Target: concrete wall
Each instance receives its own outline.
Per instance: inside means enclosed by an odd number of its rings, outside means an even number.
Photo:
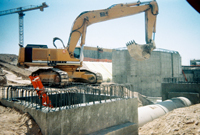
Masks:
[[[183,71],[188,81],[191,82],[197,81],[200,82],[200,66],[182,66]]]
[[[137,61],[130,56],[128,52],[128,50],[113,50],[112,57],[112,68],[113,82],[118,83],[132,83],[134,86],[134,91],[136,91],[144,95],[149,96],[155,97],[156,96],[161,96],[161,83],[163,78],[172,77],[179,77],[181,73],[181,58],[178,52],[173,52],[153,51],[150,58],[150,59],[143,61]]]
[[[111,61],[112,57],[112,49],[106,49],[102,48],[102,52],[98,51],[98,48],[96,47],[91,47],[85,46],[84,48],[83,55],[84,53],[84,57],[96,59],[110,59]]]
[[[200,103],[200,96],[199,98],[200,92],[200,84],[195,84],[179,83],[180,84],[176,83],[162,83],[162,99],[163,101],[168,99],[172,98],[172,96],[174,97],[183,96],[189,99],[194,103],[192,104],[199,103]]]
[[[127,99],[109,102],[76,108],[58,111],[46,113],[36,109],[27,107],[15,102],[12,102],[5,100],[2,99],[1,103],[6,106],[13,107],[15,107],[25,112],[28,112],[34,119],[41,129],[42,133],[45,135],[62,134],[60,135],[71,134],[87,134],[101,130],[110,127],[126,123],[135,123],[134,125],[134,129],[131,131],[135,130],[135,134],[138,134],[138,124],[137,126],[138,121],[137,100],[136,98],[130,98],[132,99]],[[126,134],[130,134],[130,131],[129,133]]]

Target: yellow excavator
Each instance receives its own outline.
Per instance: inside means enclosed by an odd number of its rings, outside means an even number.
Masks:
[[[39,75],[41,80],[44,85],[66,85],[71,82],[76,82],[97,83],[101,83],[103,79],[101,74],[86,69],[82,69],[83,59],[83,51],[85,42],[86,30],[88,26],[94,23],[100,22],[113,19],[122,17],[132,15],[143,12],[145,13],[146,41],[146,45],[140,45],[132,41],[127,43],[127,47],[130,54],[134,59],[139,60],[144,60],[149,58],[152,50],[155,49],[154,39],[152,38],[155,33],[156,29],[156,19],[158,12],[158,6],[156,1],[142,2],[139,1],[135,3],[119,4],[113,5],[106,9],[100,10],[86,11],[81,13],[75,20],[72,27],[67,46],[63,45],[65,49],[57,49],[55,42],[56,40],[60,40],[63,44],[62,40],[57,37],[53,39],[53,43],[56,49],[52,48],[48,48],[47,45],[27,45],[26,47],[20,46],[19,52],[18,65],[20,67],[22,66],[27,68],[31,66],[54,67],[52,68],[44,69],[40,69],[32,73],[32,76]],[[80,46],[76,47],[80,38],[81,40]]]

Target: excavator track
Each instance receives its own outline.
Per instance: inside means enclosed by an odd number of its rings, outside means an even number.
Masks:
[[[83,82],[91,84],[101,84],[103,80],[103,78],[101,74],[102,73],[95,72],[97,71],[92,71],[88,69],[82,68],[84,69],[77,70],[77,72],[80,71],[81,72],[85,72],[86,75],[94,75],[94,77],[92,77],[87,80],[82,80],[81,78],[76,80],[76,82]]]
[[[56,68],[51,68],[47,69],[39,69],[36,71],[32,73],[32,76],[40,75],[39,76],[41,80],[44,85],[53,86],[63,86],[68,84],[69,82],[69,78],[67,72],[61,70]]]
[[[63,87],[70,84],[70,86],[72,82],[69,82],[69,77],[67,73],[67,72],[61,70],[57,68],[50,68],[46,69],[39,69],[31,74],[33,75],[31,76],[39,76],[43,84],[43,85],[48,86],[54,86]],[[92,84],[101,84],[103,80],[102,75],[100,73],[88,70],[89,69],[79,69],[81,70],[77,70],[77,72],[85,72],[85,75],[93,75],[92,77],[87,80],[82,78],[73,78],[73,82],[85,83]]]
[[[58,85],[62,86],[67,85],[69,82],[69,78],[67,72],[61,70],[57,68],[52,68],[52,70],[58,74],[59,74],[60,78],[60,84]]]
[[[97,82],[95,83],[99,84],[102,83],[103,79],[102,75],[101,74],[97,72],[98,73],[95,73],[96,78]]]

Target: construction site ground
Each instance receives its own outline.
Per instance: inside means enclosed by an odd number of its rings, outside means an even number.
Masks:
[[[140,135],[166,135],[166,134],[170,135],[174,134],[175,135],[200,135],[200,104],[196,104],[189,107],[176,109],[157,119],[153,120],[153,121],[146,124],[138,129]],[[0,103],[0,134],[31,134],[40,135],[41,133],[39,126],[37,124],[32,117],[28,114],[14,108],[5,107]],[[30,84],[30,80],[28,80],[28,75],[30,75],[31,71],[29,70],[18,68],[16,65],[17,56],[15,55],[0,54],[0,68],[2,68],[7,77],[8,83],[7,85],[25,85]],[[152,104],[152,102],[147,99],[148,98],[144,96],[136,92],[135,91],[134,95],[138,100],[138,107],[150,104]],[[1,100],[2,96],[2,92],[0,90],[0,102]]]

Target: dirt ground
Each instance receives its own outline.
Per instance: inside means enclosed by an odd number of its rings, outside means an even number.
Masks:
[[[200,104],[199,104],[188,107],[176,109],[159,118],[154,120],[154,121],[148,123],[138,129],[139,131],[139,135],[200,135]],[[38,125],[37,124],[30,115],[19,110],[17,110],[13,108],[6,107],[0,104],[0,135],[5,134],[5,135],[10,134],[29,134],[40,135],[42,134]],[[16,62],[17,56],[15,55],[11,55],[12,57],[7,56],[9,55],[1,55],[0,53],[0,68],[4,68],[3,69],[6,74],[8,82],[8,85],[17,85],[30,84],[30,81],[28,80],[28,76],[31,72],[30,70],[20,69],[16,66]],[[151,104],[152,102],[148,100],[145,96],[140,95],[140,94],[135,92],[134,94],[138,99],[138,105],[139,107],[145,105]],[[1,102],[2,95],[1,90],[0,93],[0,100]]]
[[[1,87],[0,88],[0,135],[21,135],[25,134],[30,135],[42,135],[41,131],[39,127],[32,117],[27,113],[25,113],[19,110],[14,109],[16,108],[11,108],[3,106],[1,103],[2,94]],[[8,71],[4,69],[3,71],[6,73],[7,81],[7,85],[26,85],[31,83],[29,82],[31,81],[22,79],[22,77],[18,77],[17,75],[10,71]]]
[[[14,108],[12,108],[6,107],[1,104],[2,92],[0,87],[0,135],[21,135],[25,134],[30,135],[42,135],[41,131],[39,127],[32,117],[28,114]],[[30,80],[28,80],[28,74],[29,76],[31,72],[27,70],[19,68],[16,66],[18,57],[15,55],[0,54],[0,68],[2,68],[7,78],[7,85],[25,85],[30,84]]]
[[[1,105],[0,106],[0,134],[3,135],[20,135],[25,134],[38,135],[42,135],[39,126],[37,124],[31,117],[28,113],[24,113],[20,111],[13,108],[5,107]]]
[[[153,120],[153,121],[146,124],[142,127],[139,128],[139,135],[200,135],[200,104],[196,104],[189,107],[176,109],[157,119]]]
[[[35,135],[42,135],[41,131],[39,127],[32,117],[27,113],[25,113],[21,111],[14,108],[11,108],[3,106],[1,103],[2,94],[1,87],[0,88],[0,135]]]

